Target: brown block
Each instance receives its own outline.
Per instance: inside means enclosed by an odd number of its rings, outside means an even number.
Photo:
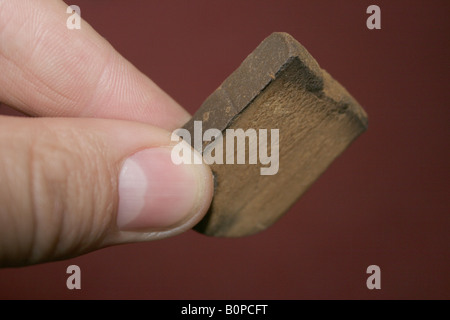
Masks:
[[[194,121],[202,121],[203,132],[211,128],[220,129],[224,139],[213,142],[203,142],[202,149],[208,148],[223,142],[224,164],[210,164],[215,177],[215,192],[212,204],[206,216],[194,229],[210,236],[238,237],[253,234],[265,229],[279,219],[326,169],[336,157],[344,151],[354,139],[367,129],[367,115],[351,95],[325,71],[321,69],[305,48],[289,35],[285,33],[274,33],[263,41],[203,104],[191,120],[184,126],[194,138]],[[236,164],[237,142],[235,140],[235,164],[226,164],[233,156],[226,154],[227,129],[255,129],[258,141],[262,141],[259,129],[267,129],[268,154],[274,154],[278,146],[279,153],[278,171],[273,175],[262,175],[260,169],[269,166],[257,160],[257,164],[250,164],[249,151],[253,150],[250,146],[254,137],[245,140],[246,159],[245,164]],[[279,144],[271,146],[271,139],[276,137],[275,133],[271,135],[271,129],[278,129]],[[273,173],[276,165],[274,160],[271,164]]]

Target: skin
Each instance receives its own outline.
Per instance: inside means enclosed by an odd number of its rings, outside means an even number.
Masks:
[[[116,222],[119,198],[118,185],[119,174],[124,161],[139,150],[159,147],[170,148],[175,143],[170,140],[171,131],[182,126],[191,116],[160,88],[125,59],[102,37],[83,20],[81,30],[70,30],[65,26],[67,4],[56,0],[0,0],[0,102],[33,117],[15,117],[0,115],[0,266],[20,266],[69,258],[108,246],[129,242],[152,240],[176,235],[191,228],[206,213],[212,197],[212,178],[208,166],[202,165],[195,175],[201,187],[192,201],[193,208],[181,214],[176,223],[161,227],[161,218],[154,228],[150,225],[138,232],[125,232],[119,229]]]

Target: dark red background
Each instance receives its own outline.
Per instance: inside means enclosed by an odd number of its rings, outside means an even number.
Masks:
[[[156,242],[127,245],[104,249],[72,260],[16,269],[0,269],[0,298],[75,299],[79,298],[162,299],[385,299],[450,298],[449,133],[450,116],[449,105],[449,1],[443,1],[159,1],[100,1],[77,0],[70,3],[81,6],[81,15],[127,58],[190,111],[194,113],[203,101],[267,35],[275,31],[287,31],[303,44],[323,67],[348,89],[369,114],[369,129],[341,156],[283,218],[271,228],[257,235],[239,239],[219,239],[206,237],[191,231],[177,237]],[[80,265],[82,272],[82,290],[72,292],[66,288],[66,267],[71,264]],[[382,15],[382,29],[370,31],[366,27],[366,8],[371,4],[380,5]],[[381,267],[381,290],[368,290],[366,268],[373,263]]]

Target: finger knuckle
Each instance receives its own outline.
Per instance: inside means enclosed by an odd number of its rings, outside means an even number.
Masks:
[[[33,214],[36,220],[36,225],[46,226],[45,231],[41,228],[35,228],[34,243],[39,252],[33,252],[35,258],[46,256],[58,257],[64,252],[81,252],[96,241],[100,241],[104,231],[104,226],[111,222],[107,219],[113,215],[104,213],[112,210],[112,193],[115,187],[111,178],[111,169],[104,154],[102,143],[95,137],[77,130],[65,129],[61,130],[45,130],[35,137],[31,148],[30,165],[31,197]]]

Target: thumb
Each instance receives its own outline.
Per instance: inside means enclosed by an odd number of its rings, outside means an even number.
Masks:
[[[208,208],[212,197],[212,175],[206,164],[174,164],[171,159],[171,150],[176,143],[170,140],[171,134],[164,130],[140,123],[117,120],[46,118],[21,118],[0,116],[0,266],[17,266],[67,258],[111,245],[129,242],[153,240],[178,234],[192,227],[201,219]]]

